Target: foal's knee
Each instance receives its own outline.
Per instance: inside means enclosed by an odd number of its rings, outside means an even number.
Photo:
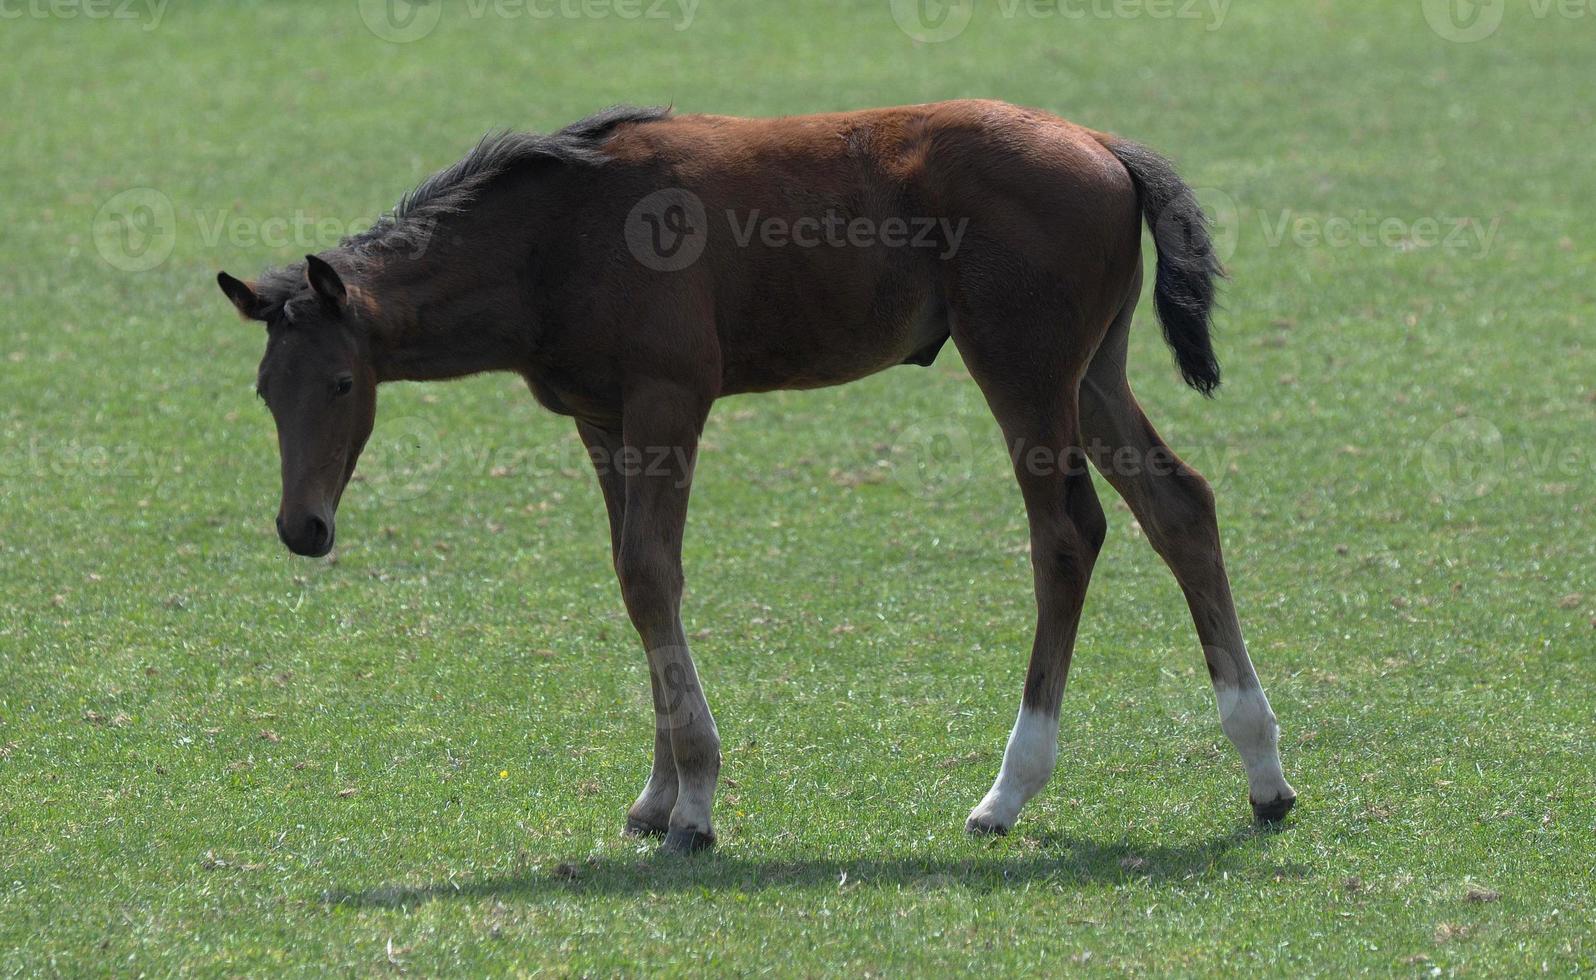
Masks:
[[[1153,546],[1167,559],[1176,560],[1187,556],[1209,554],[1217,551],[1219,542],[1215,496],[1208,482],[1196,471],[1183,466],[1177,470],[1159,478],[1154,482],[1153,491],[1157,503],[1143,519],[1143,528]]]
[[[655,619],[673,617],[682,591],[683,579],[679,563],[665,548],[645,543],[628,541],[623,544],[616,558],[616,571],[625,604],[632,617],[641,624],[649,624]]]
[[[1106,539],[1108,527],[1107,518],[1087,475],[1082,475],[1079,479],[1084,482],[1084,486],[1071,486],[1070,516],[1085,549],[1093,559],[1099,554]]]
[[[1090,576],[1102,540],[1101,536],[1093,537],[1071,521],[1054,529],[1039,540],[1033,540],[1033,563],[1044,578],[1074,594],[1084,591]]]
[[[1067,586],[1084,588],[1107,535],[1107,520],[1088,476],[1084,472],[1070,477],[1066,487],[1065,520],[1054,527],[1043,544],[1052,570]]]

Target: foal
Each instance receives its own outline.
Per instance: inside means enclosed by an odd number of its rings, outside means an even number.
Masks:
[[[1142,283],[1141,220],[1152,229],[1157,253],[1154,304],[1184,380],[1206,395],[1220,383],[1208,329],[1217,266],[1200,209],[1169,163],[1142,147],[1044,113],[992,101],[960,102],[779,119],[671,115],[662,109],[613,108],[550,135],[506,134],[485,138],[467,157],[424,182],[371,230],[250,284],[220,273],[219,285],[244,317],[266,323],[267,344],[257,386],[275,419],[283,468],[278,534],[293,553],[320,557],[333,547],[335,510],[373,426],[378,384],[513,370],[549,410],[572,417],[599,473],[622,597],[648,654],[655,712],[653,769],[625,824],[631,834],[663,834],[667,851],[709,848],[721,744],[682,629],[680,552],[697,441],[711,403],[724,394],[841,384],[902,363],[929,364],[951,336],[1003,430],[1028,514],[1038,618],[1021,705],[995,784],[968,817],[968,831],[1005,834],[1056,765],[1060,706],[1084,595],[1106,524],[1084,461],[1088,456],[1125,500],[1186,594],[1217,697],[1223,729],[1243,758],[1256,820],[1280,821],[1296,799],[1278,763],[1276,721],[1248,657],[1226,577],[1210,487],[1160,440],[1125,382],[1126,341]]]

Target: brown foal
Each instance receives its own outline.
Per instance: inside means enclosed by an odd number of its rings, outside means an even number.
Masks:
[[[719,738],[683,632],[681,546],[697,442],[711,404],[722,394],[843,384],[897,364],[929,364],[951,336],[1002,428],[1028,513],[1038,619],[1021,705],[995,784],[966,822],[972,832],[1005,833],[1055,768],[1060,706],[1086,587],[1105,532],[1105,518],[1083,461],[1089,458],[1126,501],[1185,591],[1218,699],[1222,726],[1244,760],[1255,819],[1279,821],[1296,799],[1279,766],[1276,721],[1251,665],[1231,598],[1210,487],[1159,438],[1125,382],[1127,337],[1142,284],[1141,220],[1156,242],[1155,306],[1185,381],[1207,394],[1220,382],[1208,332],[1217,266],[1200,209],[1169,163],[1142,147],[1035,110],[990,101],[959,102],[778,119],[678,116],[656,109],[614,108],[549,135],[499,134],[421,185],[369,231],[250,284],[220,273],[219,284],[243,316],[266,323],[267,345],[257,384],[277,423],[283,483],[277,529],[292,552],[319,557],[333,547],[335,509],[374,424],[378,384],[513,370],[548,409],[572,417],[600,476],[622,596],[649,658],[655,713],[653,770],[626,819],[629,833],[664,835],[666,850],[697,850],[714,844],[711,809],[720,763]]]

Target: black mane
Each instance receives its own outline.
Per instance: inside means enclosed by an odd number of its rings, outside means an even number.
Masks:
[[[662,120],[670,114],[670,108],[617,105],[596,113],[548,135],[503,131],[486,134],[464,158],[431,176],[401,198],[393,210],[379,218],[369,230],[343,238],[338,247],[357,261],[378,252],[418,252],[424,249],[440,218],[462,211],[496,179],[533,161],[552,161],[571,165],[598,166],[607,160],[599,147],[618,125]],[[274,306],[284,305],[304,287],[303,262],[266,272],[256,284],[256,290]]]
[[[486,134],[469,154],[453,165],[429,177],[401,199],[392,212],[380,219],[370,230],[344,239],[339,246],[360,251],[373,244],[404,236],[407,228],[426,227],[444,214],[458,212],[497,177],[531,161],[544,160],[581,165],[599,165],[606,160],[599,147],[618,125],[653,121],[666,117],[670,111],[667,107],[638,107],[622,105],[608,108],[548,135],[502,131]],[[413,242],[399,241],[390,243],[402,249]]]

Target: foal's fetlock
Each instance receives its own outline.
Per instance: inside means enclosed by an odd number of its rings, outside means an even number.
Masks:
[[[651,780],[650,785],[628,810],[623,833],[630,838],[663,837],[669,829],[670,815],[675,805],[677,793],[674,782],[663,788],[655,789]]]
[[[1005,836],[1011,828],[992,817],[972,814],[967,820],[965,826],[966,833],[975,836]]]
[[[717,838],[713,829],[703,830],[685,827],[674,827],[669,829],[659,850],[663,854],[689,854],[712,850],[716,844]]]
[[[1266,801],[1261,801],[1255,797],[1248,797],[1253,811],[1255,822],[1264,825],[1275,825],[1281,823],[1297,802],[1295,793],[1291,791],[1290,795],[1281,795]]]
[[[988,793],[969,815],[965,824],[966,833],[979,836],[1004,836],[1011,830],[1017,819],[1018,813],[1017,808],[1006,804],[995,790]]]
[[[623,829],[623,836],[631,838],[647,838],[662,837],[666,835],[669,829],[666,820],[656,819],[628,812]]]

